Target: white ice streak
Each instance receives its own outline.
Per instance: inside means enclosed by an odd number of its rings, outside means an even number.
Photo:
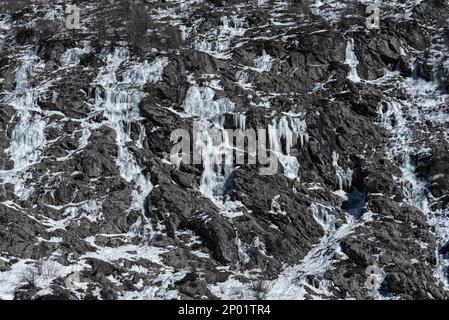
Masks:
[[[233,171],[233,166],[231,162],[223,163],[223,156],[229,155],[232,151],[231,145],[222,124],[224,114],[233,111],[235,106],[229,99],[225,98],[215,99],[215,91],[208,87],[191,86],[187,91],[185,100],[183,104],[184,110],[188,115],[198,117],[199,121],[200,131],[197,137],[193,137],[195,146],[202,156],[203,170],[201,178],[200,191],[205,195],[212,199],[216,196],[221,197],[224,195],[226,182],[230,177]],[[221,133],[219,137],[212,136],[208,130],[211,128]],[[220,139],[218,144],[216,138],[223,138]]]
[[[339,154],[335,151],[333,151],[332,156],[332,165],[334,169],[335,173],[335,183],[337,190],[337,191],[341,191],[348,190],[351,185],[352,179],[352,175],[353,173],[351,169],[346,169],[346,171],[342,168],[341,167],[338,162],[339,158]]]
[[[96,109],[104,112],[108,120],[108,125],[112,127],[116,132],[117,154],[116,163],[120,171],[121,176],[128,182],[133,182],[135,186],[133,193],[133,201],[130,209],[144,210],[145,199],[152,190],[152,185],[149,178],[137,162],[134,156],[127,147],[127,143],[132,141],[131,136],[131,124],[140,120],[139,105],[141,99],[143,95],[141,91],[144,85],[149,82],[154,83],[161,80],[163,69],[169,60],[165,57],[156,58],[152,63],[145,62],[140,64],[135,64],[128,68],[123,74],[123,78],[122,82],[117,81],[116,74],[120,67],[128,58],[128,51],[124,48],[119,48],[106,57],[107,64],[97,77],[96,82],[101,87],[96,89]],[[140,135],[144,134],[143,128]]]
[[[272,66],[272,60],[271,56],[266,53],[265,50],[263,50],[262,55],[254,61],[255,65],[255,70],[261,73],[264,72],[268,72],[271,70]]]
[[[14,163],[14,167],[10,170],[4,170],[0,171],[0,177],[3,183],[10,183],[14,185],[16,195],[22,199],[27,199],[33,191],[33,187],[25,187],[25,181],[32,176],[26,170],[39,161],[42,149],[46,142],[44,131],[47,123],[44,113],[38,105],[38,98],[45,92],[46,86],[32,87],[30,83],[31,78],[43,70],[44,66],[37,56],[30,54],[23,57],[19,60],[21,63],[16,71],[15,78],[15,90],[4,95],[3,102],[12,106],[17,112],[17,117],[19,121],[12,131],[10,146],[6,151],[10,158]]]
[[[335,231],[336,227],[336,219],[334,215],[329,212],[333,209],[331,208],[318,203],[313,203],[310,207],[310,211],[312,214],[316,222],[320,224],[324,230],[326,234]]]
[[[187,114],[199,117],[201,119],[213,119],[217,117],[223,116],[225,113],[233,111],[235,107],[233,103],[227,98],[222,98],[215,100],[215,91],[209,87],[205,87],[191,86],[187,91],[185,100],[183,106],[184,110]]]
[[[449,120],[448,114],[444,112],[445,100],[448,96],[441,93],[438,82],[430,82],[417,78],[407,78],[402,85],[410,98],[405,101],[398,101],[394,100],[386,102],[386,108],[380,104],[378,111],[380,118],[380,125],[391,133],[392,144],[386,151],[386,156],[392,160],[396,156],[402,157],[402,179],[404,194],[408,202],[421,210],[428,220],[435,234],[439,247],[449,243],[449,213],[446,209],[442,209],[437,206],[433,210],[432,203],[438,202],[427,189],[427,180],[419,177],[416,172],[416,168],[412,162],[412,156],[417,153],[427,152],[425,148],[417,151],[413,143],[416,138],[412,129],[425,131],[426,123],[431,123],[434,127],[431,131],[436,132],[436,125],[442,125]],[[449,289],[449,285],[445,270],[449,267],[449,262],[447,258],[440,255],[437,247],[437,267],[435,271],[435,277],[439,280]],[[448,140],[447,130],[443,133]]]
[[[329,289],[331,285],[330,281],[324,279],[324,274],[340,259],[345,259],[345,255],[341,250],[340,244],[341,240],[352,234],[356,228],[371,219],[371,215],[365,214],[362,219],[358,220],[347,214],[347,223],[335,230],[334,217],[330,212],[330,208],[317,204],[313,204],[310,211],[323,227],[325,234],[318,244],[311,249],[303,259],[299,265],[288,267],[282,272],[278,279],[271,282],[269,287],[270,289],[267,295],[267,299],[286,299],[290,300],[305,299],[305,295],[313,293],[312,296],[316,299],[332,297],[332,294]],[[310,281],[311,276],[315,281]],[[327,219],[325,223],[323,219]]]
[[[214,56],[218,58],[224,59],[228,59],[232,56],[229,52],[232,40],[238,36],[243,36],[246,30],[244,27],[245,20],[236,16],[232,16],[230,20],[226,15],[221,18],[221,25],[216,29],[211,30],[205,34],[200,36],[200,38],[195,40],[195,47],[197,50],[205,52]]]
[[[345,64],[347,64],[350,68],[349,74],[348,74],[347,78],[352,81],[355,82],[360,82],[361,79],[358,75],[357,70],[357,66],[359,62],[356,55],[354,51],[354,38],[353,40],[352,38],[348,40],[346,48],[346,55]]]
[[[283,167],[284,175],[291,179],[298,177],[299,170],[300,166],[296,156],[291,155],[291,150],[293,146],[298,144],[302,148],[308,141],[307,125],[304,119],[299,115],[295,115],[290,113],[284,115],[278,119],[273,119],[272,125],[268,125],[268,133],[270,150],[274,152]]]

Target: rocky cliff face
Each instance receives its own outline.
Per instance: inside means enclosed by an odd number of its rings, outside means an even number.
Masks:
[[[365,28],[365,10],[370,1],[201,1],[0,1],[0,299],[355,299],[446,299],[449,291],[449,50],[449,0],[393,1],[380,5],[380,30]],[[262,175],[263,164],[239,164],[210,161],[232,146],[230,141],[213,146],[204,134],[198,143],[192,135],[191,147],[198,147],[205,158],[202,164],[173,163],[171,133],[180,128],[192,133],[195,123],[203,128],[255,130],[266,129],[267,144],[278,161],[276,174]],[[76,5],[80,14],[80,29],[66,29],[66,5]]]

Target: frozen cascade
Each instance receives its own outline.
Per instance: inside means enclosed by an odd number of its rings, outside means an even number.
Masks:
[[[299,143],[299,147],[303,147],[308,141],[307,126],[305,121],[296,115],[289,114],[277,119],[273,119],[272,125],[268,125],[268,131],[269,143],[271,150],[275,153],[284,169],[284,175],[291,179],[298,177],[299,169],[300,166],[296,157],[289,155],[293,146]]]
[[[200,131],[195,139],[195,147],[201,152],[203,167],[203,172],[201,178],[200,191],[205,195],[213,199],[216,196],[221,197],[225,194],[226,184],[233,172],[233,165],[231,160],[223,164],[223,156],[232,155],[232,147],[224,130],[222,123],[222,117],[225,113],[233,111],[235,106],[229,99],[225,98],[214,100],[215,96],[214,90],[208,87],[191,86],[187,91],[185,100],[183,106],[186,113],[192,116],[197,116],[200,120]],[[220,139],[217,144],[216,137],[210,135],[209,129],[220,132]]]
[[[422,125],[426,125],[426,121],[430,121],[434,126],[436,125],[445,126],[449,121],[449,115],[447,112],[447,100],[449,96],[448,94],[441,90],[441,84],[437,81],[429,81],[419,78],[407,78],[404,85],[408,93],[412,100],[407,111],[407,117],[413,121]],[[443,134],[446,140],[449,141],[449,130],[443,130]],[[411,103],[415,103],[415,107],[411,108]]]
[[[413,12],[413,10],[422,0],[410,0],[392,1],[370,0],[358,0],[358,3],[366,6],[372,4],[382,5],[383,10],[382,12],[382,16],[394,18],[396,20],[404,18],[410,18]],[[322,17],[330,23],[338,23],[346,14],[346,10],[348,7],[348,3],[343,1],[335,0],[315,0],[311,2],[311,8],[313,13]],[[389,13],[393,8],[395,12]]]
[[[352,81],[354,82],[358,82],[362,79],[358,76],[357,70],[356,68],[359,63],[354,51],[354,38],[353,40],[352,38],[348,40],[346,48],[346,57],[345,64],[349,65],[350,69],[350,71],[347,78]]]
[[[97,77],[96,83],[103,88],[105,93],[101,94],[101,89],[97,88],[96,92],[95,105],[96,109],[104,112],[107,118],[107,123],[116,131],[116,140],[118,149],[116,163],[120,171],[121,176],[128,182],[134,182],[136,187],[133,191],[133,201],[129,210],[145,210],[145,200],[152,189],[152,185],[148,176],[143,173],[141,168],[126,145],[127,143],[132,141],[131,136],[131,123],[140,121],[139,103],[143,95],[141,91],[145,83],[150,82],[154,83],[161,80],[161,76],[164,68],[168,62],[167,57],[160,57],[151,63],[146,62],[139,64],[135,64],[125,71],[123,75],[123,81],[119,83],[116,77],[116,73],[119,69],[120,65],[128,59],[128,51],[124,48],[118,48],[114,52],[106,57],[107,65]],[[137,144],[143,140],[143,137],[139,137]],[[142,128],[140,135],[144,135],[144,131]]]
[[[43,113],[37,103],[39,95],[44,92],[44,88],[37,87],[32,89],[29,83],[30,77],[43,70],[44,67],[37,56],[31,54],[23,57],[21,65],[17,68],[15,76],[16,86],[14,91],[9,93],[4,96],[4,102],[10,105],[17,111],[17,115],[20,119],[18,123],[13,129],[11,143],[8,149],[6,150],[14,164],[13,169],[0,171],[0,177],[4,183],[12,183],[15,187],[15,192],[18,197],[22,199],[26,199],[33,193],[33,187],[25,187],[25,182],[30,176],[26,169],[38,162],[42,151],[42,147],[46,142],[44,130],[47,123]]]
[[[402,179],[404,182],[404,194],[409,202],[420,210],[427,218],[429,223],[434,229],[433,231],[437,239],[439,245],[436,250],[437,263],[437,267],[435,271],[435,277],[443,283],[446,289],[449,289],[448,279],[446,273],[449,266],[448,257],[442,256],[439,252],[439,247],[449,243],[449,212],[439,209],[433,212],[430,206],[430,201],[435,201],[435,200],[427,189],[427,181],[417,178],[415,166],[411,163],[410,154],[406,153],[404,156],[403,165],[401,169],[402,173]]]
[[[333,151],[332,156],[332,167],[333,165],[335,171],[336,179],[335,183],[337,188],[337,191],[348,190],[351,185],[352,179],[352,174],[353,174],[352,170],[348,168],[346,172],[342,169],[338,163],[339,158],[339,154],[335,151]]]
[[[229,51],[232,39],[238,36],[243,36],[246,30],[244,27],[244,19],[240,18],[236,16],[232,16],[230,20],[227,16],[221,17],[222,25],[218,29],[214,29],[202,36],[201,40],[195,39],[195,47],[196,49],[210,54],[218,58],[226,59],[230,57]]]
[[[401,169],[403,176],[402,175],[403,180],[407,182],[404,187],[404,193],[408,199],[411,199],[411,202],[426,215],[430,213],[428,198],[428,192],[426,188],[426,182],[422,180],[417,179],[415,171],[416,169],[412,163],[409,154],[405,154],[403,161],[403,165]]]
[[[24,169],[30,164],[37,162],[41,153],[40,147],[46,142],[44,131],[46,125],[46,121],[42,119],[41,115],[34,115],[34,116],[27,111],[22,110],[18,112],[21,119],[19,124],[17,124],[12,133],[11,145],[8,149],[10,157],[14,162],[14,168],[17,170]]]
[[[201,150],[203,163],[203,171],[201,179],[200,191],[207,196],[212,197],[217,196],[220,198],[225,195],[227,183],[233,172],[233,165],[231,160],[223,164],[223,156],[225,156],[232,153],[232,148],[227,136],[223,130],[225,130],[220,126],[214,127],[223,133],[224,139],[218,146],[213,137],[211,137],[207,131],[210,127],[207,120],[203,122],[201,122],[201,132],[202,138],[196,140],[196,147]]]
[[[184,102],[184,110],[187,114],[199,117],[201,119],[213,119],[219,121],[219,119],[215,119],[223,115],[227,112],[233,111],[235,106],[229,99],[225,98],[214,100],[215,96],[214,90],[208,87],[191,86],[188,90],[186,94],[186,98]]]
[[[404,83],[404,88],[408,93],[411,100],[403,101],[390,101],[386,103],[386,108],[381,105],[377,108],[380,116],[380,125],[391,133],[392,146],[386,150],[386,157],[391,158],[398,156],[402,158],[402,177],[404,194],[408,202],[422,211],[432,228],[440,247],[449,242],[449,211],[442,209],[431,209],[431,204],[437,201],[427,189],[427,181],[417,176],[415,167],[411,160],[412,155],[417,151],[412,143],[414,136],[411,127],[417,124],[424,124],[427,120],[441,124],[448,120],[448,115],[444,113],[444,95],[439,89],[439,84],[435,82],[430,82],[417,78],[407,78]],[[445,271],[449,266],[448,258],[440,255],[437,247],[437,267],[435,271],[435,277],[439,280],[449,289],[449,284]],[[445,132],[446,139],[448,139],[447,133]]]
[[[246,245],[243,244],[241,240],[238,236],[238,234],[236,231],[236,235],[235,244],[236,246],[238,251],[239,261],[244,264],[246,264],[250,261],[250,257],[247,251]]]

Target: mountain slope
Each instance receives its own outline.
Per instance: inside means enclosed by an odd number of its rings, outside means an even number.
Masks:
[[[381,6],[381,30],[368,30],[365,25],[365,11],[368,1],[183,1],[29,1],[3,2],[0,17],[0,299],[255,299],[444,299],[448,298],[449,194],[449,100],[448,1],[393,1]],[[263,175],[264,164],[217,163],[216,159],[232,149],[232,140],[215,145],[206,130],[212,128],[221,133],[228,129],[264,129],[268,147],[276,157],[277,172]],[[181,128],[190,133],[192,150],[195,145],[205,156],[201,164],[175,163],[170,135]],[[65,6],[71,2],[80,9],[81,29],[67,30]],[[200,139],[195,139],[194,125],[204,129]]]

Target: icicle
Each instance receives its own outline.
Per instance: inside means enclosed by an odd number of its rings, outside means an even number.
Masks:
[[[222,25],[218,29],[214,29],[205,34],[201,36],[201,39],[195,39],[195,49],[205,52],[214,56],[218,58],[224,59],[228,59],[232,56],[229,52],[231,42],[235,37],[239,36],[243,36],[246,30],[243,26],[244,26],[244,19],[235,16],[231,16],[232,26],[229,19],[227,16],[222,16],[221,21]]]
[[[211,198],[217,197],[220,198],[225,194],[225,186],[233,171],[233,167],[232,163],[223,163],[223,157],[227,155],[232,149],[228,137],[224,132],[222,127],[216,127],[215,135],[216,134],[220,135],[223,139],[219,144],[210,134],[210,130],[211,123],[204,119],[201,123],[201,130],[200,137],[196,137],[196,148],[201,152],[203,168],[203,172],[201,178],[200,191],[205,195]]]
[[[25,168],[29,165],[38,161],[41,152],[38,148],[46,142],[44,131],[46,123],[39,114],[33,117],[29,112],[23,111],[19,111],[20,119],[20,123],[16,125],[12,133],[11,145],[8,149],[11,158],[14,162],[14,169],[20,169]]]
[[[403,87],[409,99],[405,101],[390,100],[378,105],[378,113],[380,117],[380,125],[391,133],[392,145],[387,148],[385,152],[389,159],[402,158],[401,169],[402,173],[401,180],[403,184],[404,194],[407,202],[418,208],[427,218],[435,233],[440,247],[446,245],[449,240],[448,210],[441,209],[437,206],[433,209],[434,198],[427,188],[427,180],[419,179],[414,165],[411,160],[412,154],[416,153],[413,142],[415,142],[413,128],[420,124],[425,128],[424,124],[428,121],[437,124],[446,124],[449,118],[444,111],[446,95],[440,91],[438,81],[426,81],[415,76],[405,79]],[[436,250],[437,264],[434,276],[443,283],[445,287],[449,289],[449,281],[445,271],[449,265],[449,261]],[[449,141],[449,136],[446,131],[445,136]]]
[[[33,193],[33,188],[29,188],[25,186],[25,181],[31,176],[27,171],[28,168],[39,161],[43,146],[46,142],[44,130],[47,123],[37,102],[40,93],[39,88],[31,88],[29,81],[32,76],[43,69],[43,65],[36,56],[31,55],[23,57],[23,63],[17,68],[15,76],[16,85],[14,91],[5,95],[5,102],[17,110],[17,114],[19,121],[12,131],[10,147],[6,150],[15,166],[10,170],[4,171],[0,171],[0,177],[4,183],[10,183],[14,185],[15,189],[15,194],[22,199],[26,199]]]
[[[246,128],[246,118],[245,114],[239,113],[235,113],[234,116],[234,123],[235,127],[241,129],[241,130],[245,130]]]
[[[118,148],[116,162],[122,177],[128,182],[134,182],[136,187],[133,191],[133,202],[130,209],[144,210],[145,200],[147,196],[152,190],[152,185],[148,177],[142,173],[143,169],[139,166],[134,157],[127,147],[127,143],[131,141],[131,124],[140,120],[139,103],[142,97],[141,91],[144,85],[149,82],[154,83],[161,80],[163,69],[168,64],[168,59],[165,57],[156,58],[152,63],[144,62],[140,64],[135,64],[125,71],[123,75],[123,83],[118,82],[116,78],[116,73],[121,64],[128,58],[128,51],[124,48],[118,48],[111,54],[107,56],[107,65],[97,78],[97,82],[105,89],[104,98],[101,97],[99,90],[96,91],[96,107],[100,110],[104,111],[110,126],[116,131],[116,140]],[[139,139],[135,142],[138,147],[142,145],[145,138],[145,131],[141,128]]]
[[[268,126],[269,146],[276,154],[284,170],[284,175],[292,179],[297,178],[299,171],[299,164],[295,156],[290,156],[291,148],[298,143],[298,137],[302,148],[308,140],[307,126],[304,120],[293,116],[294,115],[285,115],[278,119],[274,119],[273,124]]]
[[[124,78],[123,82],[128,83],[134,85],[142,86],[148,83],[154,83],[158,82],[162,80],[162,74],[163,70],[168,63],[168,57],[159,57],[151,63],[146,62],[145,60],[143,64],[136,65],[129,70],[124,73]]]
[[[233,111],[235,107],[233,103],[229,99],[225,98],[214,100],[215,96],[214,90],[208,87],[191,86],[187,91],[185,100],[183,105],[185,112],[191,115],[197,116],[203,119],[210,119],[224,114],[227,112]]]
[[[352,81],[355,82],[360,82],[360,77],[359,77],[357,72],[357,68],[356,68],[359,63],[357,57],[354,52],[354,38],[353,40],[352,38],[348,40],[346,48],[346,57],[345,64],[349,65],[350,69],[350,70],[349,74],[347,78]]]
[[[226,112],[230,112],[234,110],[235,106],[229,99],[225,98],[214,100],[215,96],[214,90],[208,87],[203,87],[193,86],[188,89],[183,106],[186,113],[193,116],[198,116],[200,120],[201,131],[199,137],[195,137],[195,146],[202,154],[203,172],[201,178],[200,191],[207,196],[213,199],[215,196],[222,197],[225,193],[225,186],[233,171],[233,165],[228,161],[223,165],[223,156],[227,157],[232,152],[232,148],[228,136],[225,132],[222,123],[222,117]],[[221,137],[219,143],[209,134],[212,127],[214,132]]]
[[[353,171],[348,168],[346,172],[342,169],[338,163],[339,155],[336,151],[333,151],[332,156],[332,167],[333,165],[335,171],[336,179],[335,183],[337,188],[337,191],[342,191],[346,189],[347,190],[350,186],[352,181],[352,177]]]

